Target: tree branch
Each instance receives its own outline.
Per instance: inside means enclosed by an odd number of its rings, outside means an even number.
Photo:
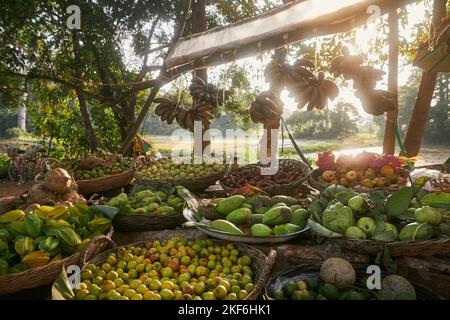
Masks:
[[[159,82],[156,82],[152,89],[152,90],[136,120],[133,124],[126,138],[123,142],[119,152],[120,153],[125,155],[130,148],[131,144],[144,120],[147,113],[148,113],[149,109],[157,95],[159,91],[160,87],[167,83],[168,79],[168,74],[164,64],[164,68],[160,72],[158,78]],[[171,49],[176,43],[182,35],[185,29],[187,18],[192,4],[192,0],[187,0],[188,4],[186,9],[183,13],[182,17],[179,21],[174,37],[172,39],[170,47],[166,55],[165,59],[166,59]]]

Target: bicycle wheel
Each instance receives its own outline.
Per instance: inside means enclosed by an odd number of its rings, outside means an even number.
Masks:
[[[13,160],[12,159],[9,161],[8,168],[8,176],[10,180],[11,181],[20,183],[22,179],[21,180],[20,174]]]

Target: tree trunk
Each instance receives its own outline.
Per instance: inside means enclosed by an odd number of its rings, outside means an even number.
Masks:
[[[144,105],[141,111],[136,120],[131,127],[120,149],[119,148],[119,153],[123,154],[127,154],[131,146],[131,144],[144,120],[146,115],[156,96],[159,91],[161,84],[160,85],[156,85],[152,88],[151,92]]]
[[[410,157],[416,156],[419,153],[427,122],[427,120],[436,83],[437,77],[437,73],[433,72],[422,72],[422,76],[415,104],[411,114],[404,142],[404,146],[407,152]],[[447,0],[435,0],[433,7],[433,23],[430,34],[430,38],[434,36],[434,31],[440,23],[442,18],[446,16],[446,4]]]
[[[386,114],[386,120],[383,147],[383,153],[394,155],[395,151],[395,140],[397,127],[398,111],[398,61],[399,39],[399,19],[397,9],[396,9],[389,13],[388,21],[389,23],[389,33],[388,37],[389,49],[389,62],[388,85],[388,90],[395,94],[395,109]]]
[[[192,34],[200,33],[207,30],[206,4],[206,0],[196,0],[192,5]],[[205,131],[209,129],[209,124],[205,124],[201,134],[202,140],[202,153],[210,144],[210,136],[204,136]],[[207,69],[203,68],[193,72],[193,75],[202,79],[206,83],[208,82]],[[197,105],[198,101],[193,101],[194,108]],[[196,150],[195,147],[194,145],[194,150]]]
[[[157,80],[152,88],[151,92],[138,116],[133,124],[130,129],[127,136],[123,141],[121,148],[119,149],[119,153],[126,154],[130,148],[133,141],[148,112],[150,107],[159,91],[160,88],[165,84],[170,81],[171,77],[167,72],[165,68],[165,63],[163,63],[163,67],[160,72]],[[188,6],[178,21],[174,37],[173,38],[167,54],[169,53],[173,46],[183,34],[185,28],[187,17],[190,7],[191,2],[188,0]]]
[[[25,98],[26,97],[22,96],[20,98],[19,96],[19,101],[18,120],[18,128],[26,132],[27,131],[26,124],[26,115],[27,109],[25,103]]]
[[[82,117],[85,128],[87,132],[90,150],[92,151],[96,150],[98,144],[92,124],[90,119],[88,110],[85,98],[82,89],[81,79],[75,89],[79,103],[80,112]],[[79,39],[78,35],[76,31],[72,31],[72,36],[74,52],[75,77],[80,80],[82,76],[82,71],[80,53]]]

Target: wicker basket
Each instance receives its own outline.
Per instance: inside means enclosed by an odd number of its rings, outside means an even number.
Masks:
[[[121,188],[129,184],[133,177],[134,169],[129,169],[129,170],[116,174],[98,178],[93,179],[79,180],[75,181],[78,185],[78,193],[86,195],[100,192],[104,192],[115,189]]]
[[[397,191],[401,188],[405,186],[403,185],[399,185],[396,187],[385,187],[363,188],[356,188],[358,187],[350,188],[356,192],[363,193],[368,193],[378,191],[382,192],[387,195],[393,193]],[[314,169],[310,174],[308,180],[311,186],[316,189],[320,191],[322,191],[326,189],[326,188],[330,186],[330,184],[319,182],[319,178],[321,174],[321,173],[320,169]],[[409,173],[409,171],[405,170],[401,170],[401,175],[402,177],[406,177]]]
[[[173,229],[182,225],[186,221],[183,215],[179,213],[172,213],[160,215],[136,214],[132,215],[120,213],[114,217],[113,223],[116,230],[128,232],[139,231],[155,231],[167,229]]]
[[[274,264],[276,256],[276,250],[270,250],[268,257],[259,250],[247,245],[241,244],[235,244],[235,246],[240,252],[252,257],[252,262],[251,267],[255,274],[255,287],[249,294],[245,300],[255,300],[259,297],[270,274],[270,272]],[[104,261],[110,253],[117,251],[117,247],[111,239],[106,237],[101,237],[101,239],[109,243],[113,248],[113,249],[100,253],[92,259],[88,261],[87,257],[92,255],[89,248],[87,246],[83,252],[82,262],[84,267],[87,263],[91,263],[97,265]],[[143,246],[147,242],[143,241],[126,245],[126,247],[131,246]],[[160,240],[169,240],[166,238],[162,238],[155,235],[155,238],[149,238],[147,241]],[[224,243],[224,242],[212,240],[216,243]]]
[[[277,282],[278,278],[290,279],[295,278],[299,278],[298,281],[305,279],[310,279],[312,278],[319,279],[320,275],[321,261],[317,263],[299,265],[287,268],[283,271],[276,273],[269,277],[264,287],[263,299],[268,300],[273,300],[270,296],[271,289]],[[415,288],[416,292],[416,296],[418,300],[442,300],[442,298],[433,293],[428,289],[422,286],[415,283],[412,283]],[[366,266],[362,265],[357,265],[359,266],[354,266],[356,272],[358,276],[365,277],[367,276],[366,270]],[[284,284],[284,280],[280,280],[277,284]],[[389,275],[389,273],[383,272],[382,273],[383,276]]]
[[[296,194],[295,190],[299,190],[303,194],[310,193],[306,185],[307,178],[310,172],[308,166],[302,162],[297,160],[291,159],[280,159],[279,162],[280,167],[293,167],[302,173],[302,177],[295,181],[288,184],[282,185],[273,186],[260,189],[272,196],[275,195],[279,195]],[[230,192],[237,188],[226,185],[224,181],[226,177],[225,175],[220,181],[220,183],[225,191]],[[263,166],[260,164],[253,164],[233,170],[233,174],[238,173],[243,170],[249,166]]]
[[[191,191],[203,191],[212,185],[216,184],[217,181],[223,176],[224,172],[221,172],[216,174],[208,176],[194,178],[190,179],[176,180],[149,180],[143,179],[135,175],[136,184],[147,186],[157,189],[162,187],[173,186],[183,186]]]
[[[83,255],[83,252],[78,252],[61,260],[44,266],[31,269],[19,273],[9,274],[0,277],[0,295],[9,294],[28,289],[34,288],[51,283],[58,277],[61,272],[63,266],[74,265],[81,265]],[[84,248],[90,247],[88,257],[93,257],[105,249],[105,244],[98,241],[98,237],[93,237]],[[110,239],[113,233],[113,229],[112,226],[106,236],[100,236],[102,237]]]
[[[417,169],[423,169],[421,168],[436,170],[440,171],[444,173],[450,173],[450,164],[434,164],[430,165],[426,165],[417,167],[414,168]]]
[[[450,254],[450,239],[433,239],[421,241],[420,240],[410,241],[383,242],[371,240],[362,240],[343,238],[332,238],[342,247],[359,253],[375,255],[382,251],[385,245],[389,248],[389,252],[392,257],[403,256],[423,256],[446,255]]]

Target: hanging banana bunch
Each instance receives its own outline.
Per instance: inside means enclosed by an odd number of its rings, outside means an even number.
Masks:
[[[361,66],[358,71],[358,73],[354,75],[353,80],[354,78],[353,87],[355,89],[374,89],[376,86],[376,82],[382,80],[383,76],[385,72],[381,70],[373,68],[372,66]]]
[[[376,69],[371,66],[363,66],[363,58],[359,55],[351,55],[348,48],[344,47],[343,50],[343,55],[337,57],[332,60],[330,70],[336,77],[343,75],[344,79],[353,79],[353,88],[357,90],[355,94],[361,101],[363,107],[366,112],[375,116],[379,116],[386,112],[393,111],[396,105],[395,101],[396,97],[392,92],[383,90],[375,90],[377,81],[380,81],[385,73],[382,70]]]
[[[281,48],[276,50],[272,56],[272,61],[265,67],[264,74],[265,78],[269,80],[271,88],[274,90],[281,90],[285,87],[291,67],[286,61],[287,49],[285,48]]]
[[[154,102],[158,104],[155,109],[155,113],[159,116],[160,116],[161,120],[166,122],[171,125],[176,117],[176,112],[177,106],[170,100],[166,98],[158,98],[154,100],[156,101]]]
[[[386,112],[392,111],[395,107],[395,101],[396,95],[389,91],[383,90],[360,89],[354,94],[360,99],[363,107],[366,112],[375,116],[379,116]]]
[[[339,95],[339,90],[336,84],[330,80],[325,79],[325,73],[320,71],[316,77],[314,76],[304,83],[301,84],[299,83],[291,89],[291,95],[295,98],[298,104],[297,108],[301,109],[307,104],[307,111],[311,111],[315,108],[320,109],[324,109],[327,105],[329,100],[333,100]]]
[[[251,104],[250,113],[251,120],[255,123],[264,123],[268,121],[272,121],[280,119],[283,109],[283,103],[275,93],[271,91],[266,91],[260,93]]]
[[[349,50],[346,46],[342,49],[343,55],[336,57],[331,61],[330,72],[334,74],[335,77],[340,77],[338,76],[343,75],[344,79],[348,80],[353,78],[358,72],[363,62],[363,57],[360,55],[351,55]]]
[[[221,90],[217,89],[214,85],[210,84],[206,84],[201,78],[197,77],[193,77],[191,83],[189,87],[190,94],[193,98],[201,103],[209,103],[212,107],[216,108],[222,105],[228,97],[230,93],[228,90]]]
[[[299,83],[305,83],[309,79],[315,77],[312,71],[315,67],[313,62],[307,59],[299,59],[294,62],[293,66],[288,69],[286,77],[286,84],[288,88],[292,87]]]
[[[333,100],[339,95],[339,90],[336,84],[330,80],[325,79],[325,73],[320,71],[316,77],[313,73],[315,66],[313,62],[307,59],[298,59],[294,64],[291,70],[290,77],[287,87],[290,91],[290,95],[294,97],[298,104],[297,108],[302,109],[306,104],[308,112],[315,108],[320,109],[324,109],[327,104],[329,99]]]

